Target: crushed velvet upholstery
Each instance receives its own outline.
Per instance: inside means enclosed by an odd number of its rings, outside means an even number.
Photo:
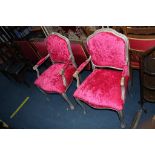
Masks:
[[[112,109],[118,111],[124,110],[123,109],[125,101],[126,90],[128,85],[129,76],[128,55],[127,46],[128,48],[128,41],[126,37],[124,36],[121,37],[115,34],[117,32],[113,32],[113,34],[110,30],[108,31],[98,31],[96,32],[87,39],[87,43],[88,51],[91,57],[91,60],[95,66],[96,67],[103,67],[101,68],[95,68],[91,74],[84,80],[74,93],[73,95],[75,98],[80,100],[95,108]],[[76,71],[78,72],[82,71],[84,67],[87,63],[87,60],[80,65]],[[124,78],[123,82],[122,83],[123,76]]]
[[[101,32],[91,37],[87,43],[88,49],[89,49],[88,51],[92,58],[93,63],[97,66],[109,66],[117,68],[123,68],[124,65],[126,60],[125,45],[125,41],[121,38],[117,36],[112,33],[108,32]]]
[[[73,65],[69,65],[66,69],[65,72],[64,76],[65,75],[67,83],[67,84],[66,88],[63,84],[62,77],[60,74],[61,69],[62,70],[65,65],[66,64],[62,64],[59,63],[55,64],[51,66],[40,75],[35,81],[35,85],[40,88],[46,92],[50,93],[55,92],[60,93],[64,93],[72,81],[73,77],[72,76],[75,71],[75,67]]]
[[[89,62],[88,59],[82,63],[77,69],[78,72],[80,72],[87,66]]]
[[[44,63],[46,59],[46,57],[41,58],[39,61],[38,61],[36,65],[40,66],[40,65]]]
[[[87,59],[87,58],[86,54],[81,44],[75,43],[71,43],[71,46],[72,50],[75,60],[75,61],[78,67],[79,66]],[[90,70],[90,64],[88,64],[85,68],[86,70]]]
[[[77,89],[74,93],[74,97],[85,102],[89,105],[95,108],[109,108],[118,111],[123,109],[124,102],[121,98],[121,88],[120,83],[122,75],[122,71],[120,71],[109,69],[95,69],[82,83]]]
[[[75,65],[70,58],[72,58],[74,57],[71,57],[71,53],[69,51],[69,42],[62,36],[58,34],[52,34],[46,38],[46,44],[48,52],[48,55],[42,58],[33,68],[35,69],[41,65],[48,57],[50,57],[52,62],[54,62],[54,64],[52,65],[47,69],[40,75],[37,76],[39,77],[35,80],[34,84],[38,87],[46,92],[50,93],[54,92],[59,93],[65,93],[68,87],[71,83],[73,79],[73,74],[75,71],[76,70]],[[64,81],[65,79],[65,83]]]
[[[65,72],[67,68],[69,65],[73,65],[72,64],[69,59],[68,62],[65,63],[63,67],[63,69]]]
[[[72,42],[71,43],[71,47],[75,60],[75,61],[77,65],[78,66],[87,59],[86,53],[85,52],[81,44],[80,43]],[[46,40],[34,40],[30,42],[34,45],[34,46],[40,57],[45,57],[48,53],[46,46]],[[85,68],[86,70],[90,70],[90,64],[88,64]]]
[[[68,47],[66,40],[65,40],[57,35],[53,34],[49,36],[48,37],[46,41],[46,44],[48,52],[49,53],[51,58],[53,62],[63,62],[63,63],[68,61],[70,56],[69,50]]]

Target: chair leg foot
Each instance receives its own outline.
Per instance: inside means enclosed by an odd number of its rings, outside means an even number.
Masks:
[[[65,93],[62,93],[62,97],[66,100],[69,105],[71,110],[74,110],[74,106]]]
[[[82,102],[79,100],[75,98],[76,101],[81,107],[84,111],[83,110],[84,114],[86,114],[86,110]]]
[[[136,129],[138,126],[140,120],[143,113],[143,109],[139,109],[141,110],[138,110],[134,117],[130,128],[132,129]]]
[[[118,111],[118,113],[121,125],[121,128],[125,128],[127,126],[125,124],[123,111]]]

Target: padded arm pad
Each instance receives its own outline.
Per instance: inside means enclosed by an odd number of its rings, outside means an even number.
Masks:
[[[50,55],[48,53],[48,55],[39,60],[36,65],[40,66],[42,64],[47,60]]]
[[[49,54],[43,58],[41,60],[40,59],[34,67],[33,65],[33,70],[36,70],[37,74],[37,77],[39,77],[39,73],[38,66],[39,66],[45,62],[48,58],[50,55]]]
[[[88,59],[79,66],[73,75],[73,77],[76,77],[77,75],[78,74],[85,68],[90,61],[91,59],[91,55]]]
[[[64,74],[65,72],[65,71],[70,64],[72,64],[71,61],[71,55],[68,61],[67,61],[60,72],[61,77],[62,76],[63,84],[66,88],[67,82]]]
[[[48,53],[48,55],[39,60],[35,66],[33,66],[33,70],[36,70],[38,67],[39,66],[45,62],[48,58],[50,55]]]

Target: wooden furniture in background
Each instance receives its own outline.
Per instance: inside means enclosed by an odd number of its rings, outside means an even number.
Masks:
[[[141,103],[142,109],[145,102],[151,102],[155,103],[155,47],[153,47],[153,48],[147,51],[142,55],[141,59],[140,76],[140,88],[141,94],[140,92],[141,96]]]
[[[140,62],[140,71],[139,69],[140,75],[140,103],[141,107],[140,110],[138,110],[132,122],[131,127],[132,128],[137,128],[138,125],[141,117],[144,111],[145,113],[146,111],[144,107],[144,103],[147,102],[155,103],[155,47],[153,47],[153,48],[146,51],[141,55]]]
[[[155,129],[155,115],[153,116],[149,119],[145,121],[141,124],[139,126],[140,129]]]
[[[38,62],[40,58],[40,57],[36,51],[37,50],[33,48],[29,41],[24,40],[20,41],[14,41],[14,45],[15,43],[18,49],[25,58],[26,59],[32,64],[32,66]]]
[[[4,43],[1,43],[0,46],[0,60],[1,58],[0,71],[9,79],[13,79],[17,81],[18,82],[22,82],[29,86],[25,78],[26,72],[26,71],[30,69],[31,67],[29,63],[20,53],[15,47],[16,46]]]
[[[132,69],[139,69],[140,67],[140,63],[139,63],[141,55],[147,50],[154,46],[155,46],[155,27],[147,26],[140,26],[138,27],[134,26],[130,27],[128,26],[124,26],[123,29],[124,34],[128,37],[129,41],[129,45],[130,47],[129,51],[130,63],[131,78],[132,80]]]

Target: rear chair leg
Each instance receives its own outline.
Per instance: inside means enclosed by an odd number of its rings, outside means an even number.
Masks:
[[[84,111],[84,114],[86,114],[86,110],[82,102],[79,100],[75,98],[75,99],[77,102],[81,107]]]
[[[122,111],[118,111],[117,110],[118,114],[121,124],[121,128],[125,128],[126,125],[125,124],[124,118],[123,109]]]
[[[130,66],[130,71],[131,83],[131,88],[133,85],[133,70]]]
[[[133,96],[131,89],[132,88],[131,84],[131,80],[130,79],[128,85],[127,89],[127,93],[130,97],[134,97]]]
[[[79,85],[81,83],[82,79],[81,75],[78,74],[79,80]]]
[[[136,114],[133,120],[131,125],[131,129],[136,129],[137,128],[142,115],[143,111],[143,109],[140,109]]]
[[[65,93],[62,93],[62,97],[67,101],[69,105],[71,110],[74,110],[74,106],[69,99]]]

